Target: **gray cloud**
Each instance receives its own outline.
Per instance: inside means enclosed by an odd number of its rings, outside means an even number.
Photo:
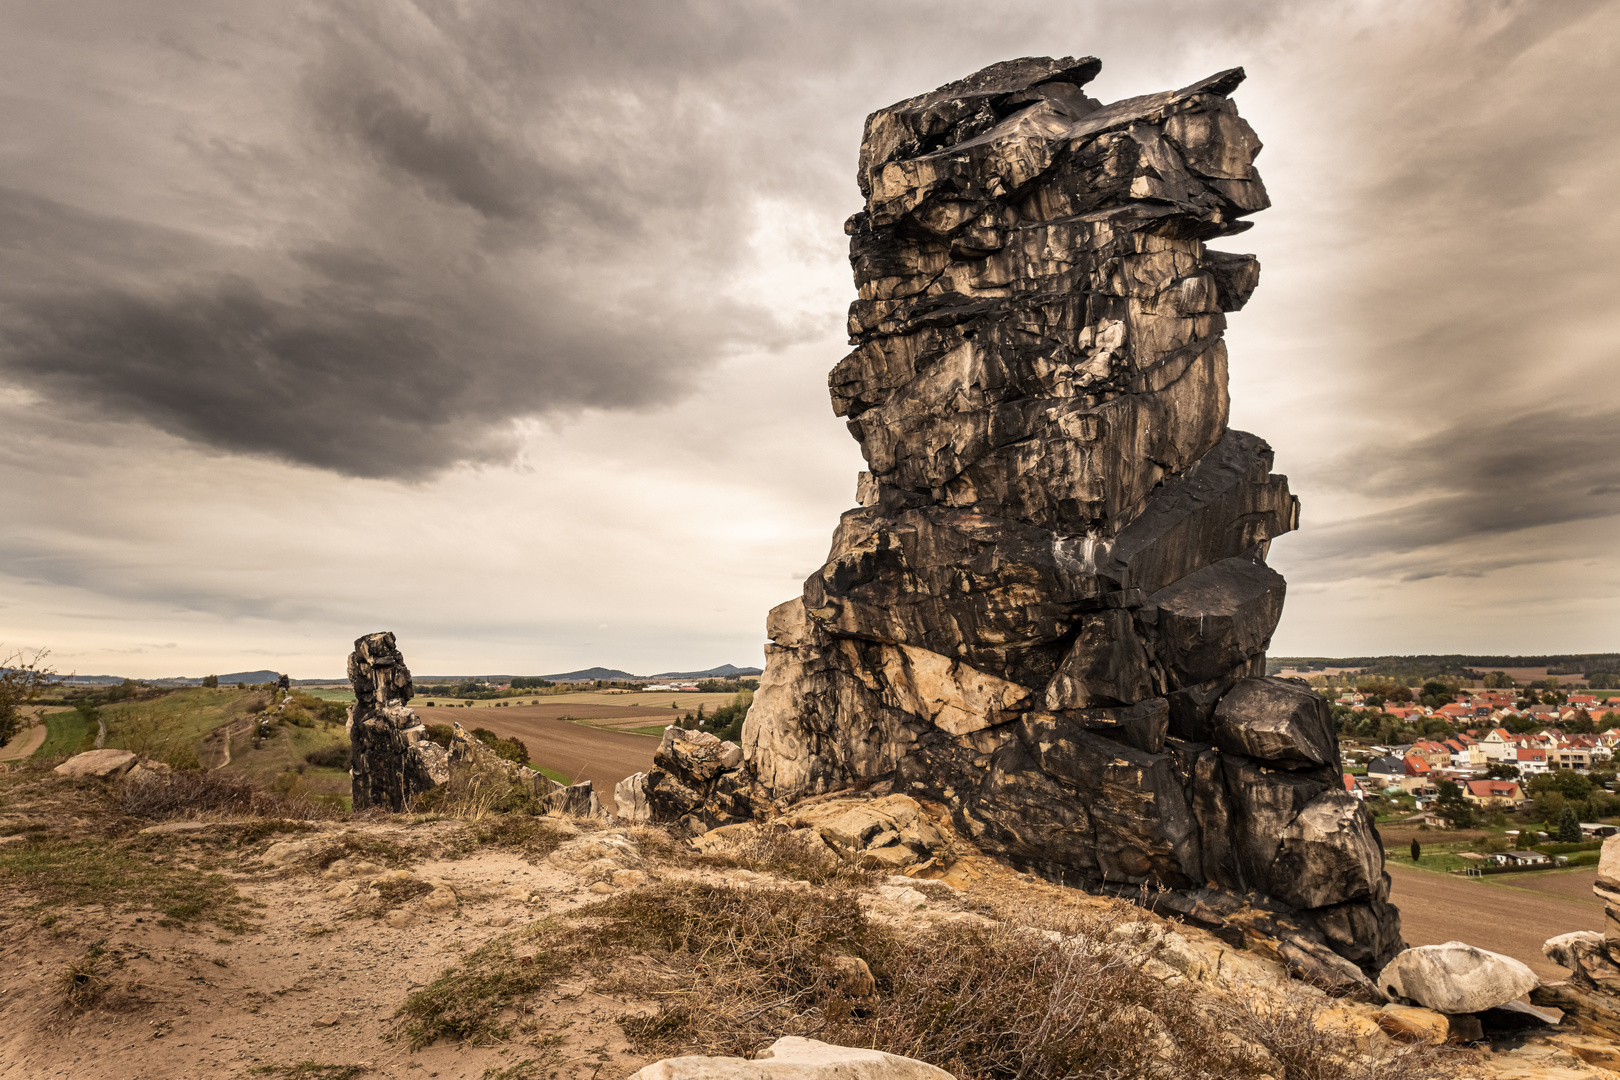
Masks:
[[[1544,561],[1568,554],[1547,529],[1620,515],[1620,410],[1560,409],[1509,416],[1461,418],[1415,441],[1363,447],[1337,463],[1335,480],[1344,489],[1382,501],[1379,511],[1320,526],[1309,525],[1303,541],[1310,558],[1312,578],[1319,580],[1365,573],[1370,569],[1412,580],[1446,575],[1476,577],[1491,570]]]
[[[858,202],[852,174],[863,116],[872,109],[1013,55],[1097,53],[1106,61],[1095,92],[1111,99],[1162,89],[1240,62],[1251,72],[1237,99],[1269,145],[1261,163],[1276,203],[1247,235],[1267,267],[1256,301],[1233,319],[1235,400],[1273,406],[1244,423],[1271,439],[1305,504],[1305,528],[1277,548],[1298,585],[1289,620],[1313,617],[1312,581],[1390,597],[1401,581],[1488,592],[1478,576],[1551,559],[1613,561],[1591,538],[1619,509],[1615,417],[1598,396],[1614,377],[1620,314],[1610,295],[1620,216],[1613,195],[1620,5],[1586,2],[1247,2],[762,4],[396,0],[331,0],[274,8],[161,1],[150,5],[10,5],[0,23],[0,466],[12,491],[38,467],[40,441],[74,445],[0,534],[8,571],[38,590],[7,619],[33,618],[54,590],[117,601],[133,622],[172,603],[219,619],[330,623],[340,644],[390,583],[430,565],[468,604],[431,617],[481,648],[506,648],[573,578],[623,583],[616,609],[585,589],[554,640],[568,643],[601,621],[657,644],[648,599],[684,574],[719,594],[738,573],[757,577],[754,608],[774,602],[790,567],[813,565],[848,494],[853,454],[821,396],[851,289],[838,226]],[[239,505],[318,503],[352,541],[216,522],[215,487],[257,484]],[[676,602],[666,624],[755,647],[759,612],[704,616]],[[115,529],[127,493],[152,487],[173,499],[138,538]],[[428,525],[390,554],[375,550],[372,522],[401,508]],[[586,504],[611,489],[624,546],[610,549]],[[571,505],[514,526],[511,505],[562,489]],[[483,573],[532,586],[500,619]],[[787,533],[745,556],[716,557],[717,543]],[[284,565],[320,567],[319,586],[257,572]],[[456,505],[461,532],[433,532],[446,505]],[[169,524],[208,532],[182,550]],[[515,462],[540,474],[453,466]]]

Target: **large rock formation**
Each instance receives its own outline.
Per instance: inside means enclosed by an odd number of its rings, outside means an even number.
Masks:
[[[1271,539],[1296,527],[1297,506],[1263,439],[1228,428],[1226,313],[1243,307],[1259,280],[1254,257],[1209,249],[1205,242],[1242,231],[1269,199],[1252,163],[1261,144],[1229,98],[1244,72],[1227,70],[1183,89],[1103,105],[1083,92],[1099,60],[1010,60],[869,117],[857,177],[867,205],[846,223],[859,298],[850,307],[851,352],[830,374],[832,400],[869,461],[824,567],[768,618],[768,666],[743,731],[746,771],[777,802],[878,783],[941,802],[983,849],[1079,886],[1116,890],[1171,889],[1162,905],[1223,925],[1257,919],[1314,953],[1376,971],[1402,946],[1378,837],[1368,812],[1343,789],[1336,735],[1326,704],[1302,684],[1265,677],[1265,652],[1282,608],[1285,581],[1264,562]]]
[[[407,705],[413,693],[410,672],[391,632],[380,632],[358,637],[348,661],[348,675],[357,700],[349,709],[347,728],[351,744],[352,808],[357,811],[377,806],[397,813],[406,810],[419,795],[449,778],[448,751],[430,741],[424,723]]]
[[[1377,973],[1403,945],[1372,817],[1344,788],[1336,733],[1326,702],[1301,683],[1265,677],[1265,653],[1282,609],[1285,581],[1264,563],[1270,540],[1296,527],[1298,506],[1261,438],[1229,429],[1224,314],[1243,306],[1259,280],[1254,257],[1210,250],[1204,242],[1242,231],[1268,198],[1252,163],[1261,146],[1228,97],[1244,76],[1237,68],[1176,91],[1102,105],[1082,92],[1100,61],[1039,58],[1006,62],[869,116],[858,175],[867,206],[846,223],[859,298],[850,307],[851,352],[830,374],[832,398],[871,466],[856,484],[860,507],[842,516],[827,564],[767,618],[767,667],[743,728],[742,762],[729,766],[725,747],[671,732],[652,770],[620,785],[620,805],[699,831],[829,791],[879,788],[940,802],[981,849],[1068,883],[1102,891],[1152,892],[1159,906],[1276,951],[1302,974],[1379,995],[1362,973]]]

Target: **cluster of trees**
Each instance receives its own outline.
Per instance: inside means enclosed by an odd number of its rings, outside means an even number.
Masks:
[[[510,682],[510,687],[517,690],[534,689],[548,689],[554,687],[556,683],[537,677],[513,677]]]
[[[758,679],[706,679],[697,683],[697,687],[700,692],[711,693],[730,693],[735,694],[747,690],[751,692],[758,687]]]
[[[1576,822],[1575,839],[1580,839],[1578,826],[1580,821],[1595,821],[1620,814],[1620,798],[1603,787],[1604,781],[1613,779],[1612,773],[1595,773],[1589,776],[1567,770],[1561,770],[1531,777],[1525,784],[1526,793],[1532,800],[1533,819],[1557,826],[1567,813]]]
[[[738,691],[730,702],[717,708],[712,714],[707,712],[705,706],[700,705],[695,714],[688,712],[682,719],[681,726],[689,730],[701,730],[709,732],[724,740],[736,742],[740,739],[742,724],[753,698],[753,689],[745,688]]]
[[[0,664],[0,745],[6,744],[20,730],[22,718],[21,711],[22,707],[38,699],[55,678],[55,672],[43,664],[47,653],[41,650],[30,656],[14,650]]]
[[[469,731],[470,735],[478,739],[499,757],[523,765],[528,765],[530,760],[528,749],[521,740],[514,738],[502,738],[493,731],[483,728],[474,728]],[[453,738],[453,729],[451,725],[427,725],[426,732],[428,740],[448,749]]]

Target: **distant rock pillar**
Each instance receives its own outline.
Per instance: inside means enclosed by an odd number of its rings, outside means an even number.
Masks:
[[[394,812],[406,811],[418,795],[442,782],[449,775],[446,751],[427,740],[425,725],[407,705],[413,693],[410,672],[391,632],[378,632],[358,638],[348,662],[348,675],[357,700],[350,708],[347,726],[351,744],[352,808],[357,811],[379,806]]]

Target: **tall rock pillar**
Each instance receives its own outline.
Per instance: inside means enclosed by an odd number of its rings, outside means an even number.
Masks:
[[[348,674],[357,702],[350,707],[347,728],[351,743],[352,808],[357,811],[375,806],[398,813],[407,810],[415,797],[448,778],[448,752],[427,739],[425,725],[407,705],[412,695],[411,675],[392,633],[382,631],[358,638],[348,662]]]
[[[1179,90],[1102,105],[1083,90],[1102,66],[1095,58],[1029,58],[1002,63],[868,117],[857,176],[866,206],[846,223],[858,296],[849,311],[852,352],[830,372],[831,399],[869,462],[823,568],[768,618],[768,666],[743,731],[746,768],[776,801],[881,782],[947,804],[958,826],[987,850],[1080,886],[1121,891],[1164,886],[1175,909],[1271,931],[1375,971],[1401,944],[1373,820],[1343,786],[1335,731],[1325,702],[1300,684],[1265,677],[1265,652],[1283,606],[1285,581],[1264,562],[1271,539],[1296,527],[1298,507],[1262,438],[1228,428],[1226,316],[1247,302],[1260,276],[1255,258],[1206,246],[1249,227],[1244,218],[1270,204],[1253,162],[1262,144],[1228,97],[1245,76],[1234,68]]]

